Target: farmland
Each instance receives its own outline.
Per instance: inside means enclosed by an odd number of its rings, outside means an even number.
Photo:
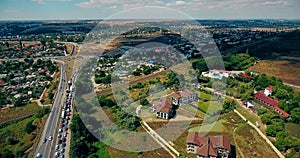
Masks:
[[[256,65],[249,68],[248,70],[251,70],[263,74],[261,73],[265,73],[268,76],[276,76],[276,78],[281,79],[285,82],[290,84],[294,84],[295,85],[300,86],[299,80],[300,76],[300,73],[294,73],[296,72],[300,72],[300,60],[260,60]]]

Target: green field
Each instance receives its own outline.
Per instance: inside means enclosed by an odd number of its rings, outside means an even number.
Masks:
[[[2,154],[5,150],[7,151],[8,150],[15,154],[18,157],[27,157],[26,151],[32,146],[36,137],[36,134],[28,134],[25,132],[25,128],[28,122],[36,120],[35,119],[32,115],[32,117],[29,117],[14,121],[13,121],[6,123],[6,126],[4,125],[1,126],[5,126],[0,129],[0,151]]]
[[[201,126],[196,127],[189,129],[189,132],[200,132],[201,129],[201,132],[223,132],[224,130],[223,122],[224,123],[227,121],[223,119],[220,119],[222,120],[218,120],[215,124],[209,124]]]
[[[213,101],[209,101],[205,102],[203,101],[199,101],[198,104],[199,111],[200,109],[201,111],[211,115],[219,110],[222,110],[222,104],[221,102]]]
[[[292,123],[287,123],[285,124],[286,128],[286,132],[290,135],[300,139],[300,132],[299,134],[300,130],[300,126],[296,124]]]
[[[207,132],[207,135],[218,135],[220,134],[228,136],[231,142],[231,145],[235,146],[236,154],[236,158],[245,157],[268,157],[272,158],[278,157],[271,148],[257,132],[251,127],[244,122],[238,115],[233,112],[231,112],[220,116],[218,121],[213,125],[207,124],[209,125],[203,125],[204,128],[200,131]],[[182,155],[182,157],[192,157],[196,155],[186,154],[186,138],[189,131],[195,132],[200,130],[201,123],[194,123],[196,124],[191,124],[189,130],[185,131],[177,140],[173,141],[175,149],[179,151]],[[238,147],[240,150],[239,152]]]

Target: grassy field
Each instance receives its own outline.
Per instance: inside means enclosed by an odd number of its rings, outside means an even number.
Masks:
[[[118,157],[127,158],[136,158],[153,157],[158,157],[167,158],[171,158],[171,156],[165,149],[159,148],[161,149],[156,149],[152,151],[138,152],[132,152],[119,150],[115,148],[111,147],[106,147],[106,149],[109,153],[109,155],[113,158],[120,158]],[[109,109],[105,108],[103,108],[103,109],[107,116],[111,121],[116,122],[115,118],[113,117],[111,112]],[[139,132],[145,132],[145,130],[141,127],[140,127],[136,130]],[[110,135],[113,137],[114,137],[114,135]],[[151,142],[153,143],[153,139]],[[124,138],[119,138],[122,139]]]
[[[18,119],[24,117],[29,116],[35,113],[42,108],[38,106],[36,102],[34,102],[22,107],[16,107],[4,109],[0,110],[0,124],[1,124],[8,121]]]
[[[238,146],[245,157],[271,157],[273,158],[278,157],[268,144],[264,141],[261,137],[253,128],[246,124],[242,124],[241,126],[237,127],[235,134],[235,139],[237,143],[237,147]]]
[[[204,92],[200,91],[198,95],[199,95],[200,101],[199,99],[198,106],[199,110],[210,115],[213,115],[213,113],[219,110],[222,110],[222,103],[217,101],[218,99],[218,98]],[[205,99],[208,101],[204,101],[200,99]]]
[[[258,122],[260,126],[260,129],[263,133],[265,130],[265,126],[262,122],[259,116],[251,112],[250,109],[245,109],[241,107],[236,109],[236,110],[242,114],[245,118],[255,125],[257,120],[257,122]]]
[[[227,122],[225,121],[227,120],[222,119],[218,120],[215,124],[209,124],[197,127],[191,128],[190,127],[189,132],[201,132],[199,131],[204,132],[223,132],[225,127],[222,125]]]
[[[249,68],[248,70],[252,70],[260,73],[264,73],[268,75],[269,76],[275,76],[275,77],[283,80],[284,82],[295,85],[300,86],[299,80],[300,76],[300,73],[294,73],[296,72],[300,72],[300,60],[261,60],[263,61],[259,61],[256,65]]]
[[[32,146],[37,143],[41,131],[45,121],[46,120],[46,116],[45,116],[41,119],[36,119],[34,115],[30,116],[27,116],[27,117],[16,120],[11,121],[1,125],[0,132],[0,152],[1,154],[4,150],[8,150],[18,157],[25,157],[32,156],[33,153]],[[29,133],[29,134],[25,132],[25,128],[27,124],[32,121],[34,126],[35,124],[36,128],[33,132]]]
[[[277,156],[265,141],[261,138],[257,132],[248,125],[238,116],[232,112],[227,114],[220,116],[219,121],[214,125],[210,131],[208,131],[207,135],[215,135],[222,134],[228,136],[231,141],[231,143],[236,149],[236,157],[270,157],[275,158]],[[181,157],[192,157],[193,155],[186,153],[186,143],[185,143],[188,132],[187,130],[177,139],[172,143],[176,144],[174,146],[183,156]],[[202,124],[196,123],[191,125],[189,130],[194,131],[198,131],[201,125]],[[239,152],[237,148],[241,149],[241,153]],[[204,126],[209,126],[208,124]],[[234,132],[235,130],[235,134],[233,134]]]
[[[296,124],[292,123],[287,123],[285,124],[286,128],[286,132],[290,135],[300,139],[300,135],[299,130],[300,132],[300,126]]]

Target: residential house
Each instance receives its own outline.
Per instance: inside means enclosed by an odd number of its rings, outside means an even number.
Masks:
[[[229,138],[225,136],[221,135],[211,136],[206,137],[202,135],[198,132],[189,132],[187,138],[186,142],[187,144],[187,150],[186,148],[187,153],[197,154],[197,158],[228,158],[229,155],[231,151],[231,147]]]
[[[197,93],[194,92],[190,90],[185,89],[187,90],[176,92],[174,92],[170,95],[172,95],[172,102],[174,105],[178,105],[185,104],[195,101],[198,99]]]
[[[168,119],[172,118],[174,116],[175,112],[172,105],[172,100],[169,98],[162,98],[158,101],[154,102],[152,108],[153,108],[153,112],[157,112],[156,113],[157,118]]]
[[[227,78],[231,76],[232,77],[234,77],[242,73],[244,73],[244,71],[233,71],[217,70],[210,70],[206,72],[202,72],[201,76],[212,78],[218,79]]]
[[[273,87],[271,86],[267,87],[266,87],[264,91],[265,96],[271,96],[272,95],[272,91]]]

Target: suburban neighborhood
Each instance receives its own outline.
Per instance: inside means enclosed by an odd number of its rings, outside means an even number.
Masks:
[[[158,158],[300,158],[300,69],[300,21],[298,17],[299,3],[292,0],[279,1],[255,0],[237,1],[233,0],[215,1],[146,1],[50,0],[32,0],[20,1],[2,0],[0,8],[0,158]]]

